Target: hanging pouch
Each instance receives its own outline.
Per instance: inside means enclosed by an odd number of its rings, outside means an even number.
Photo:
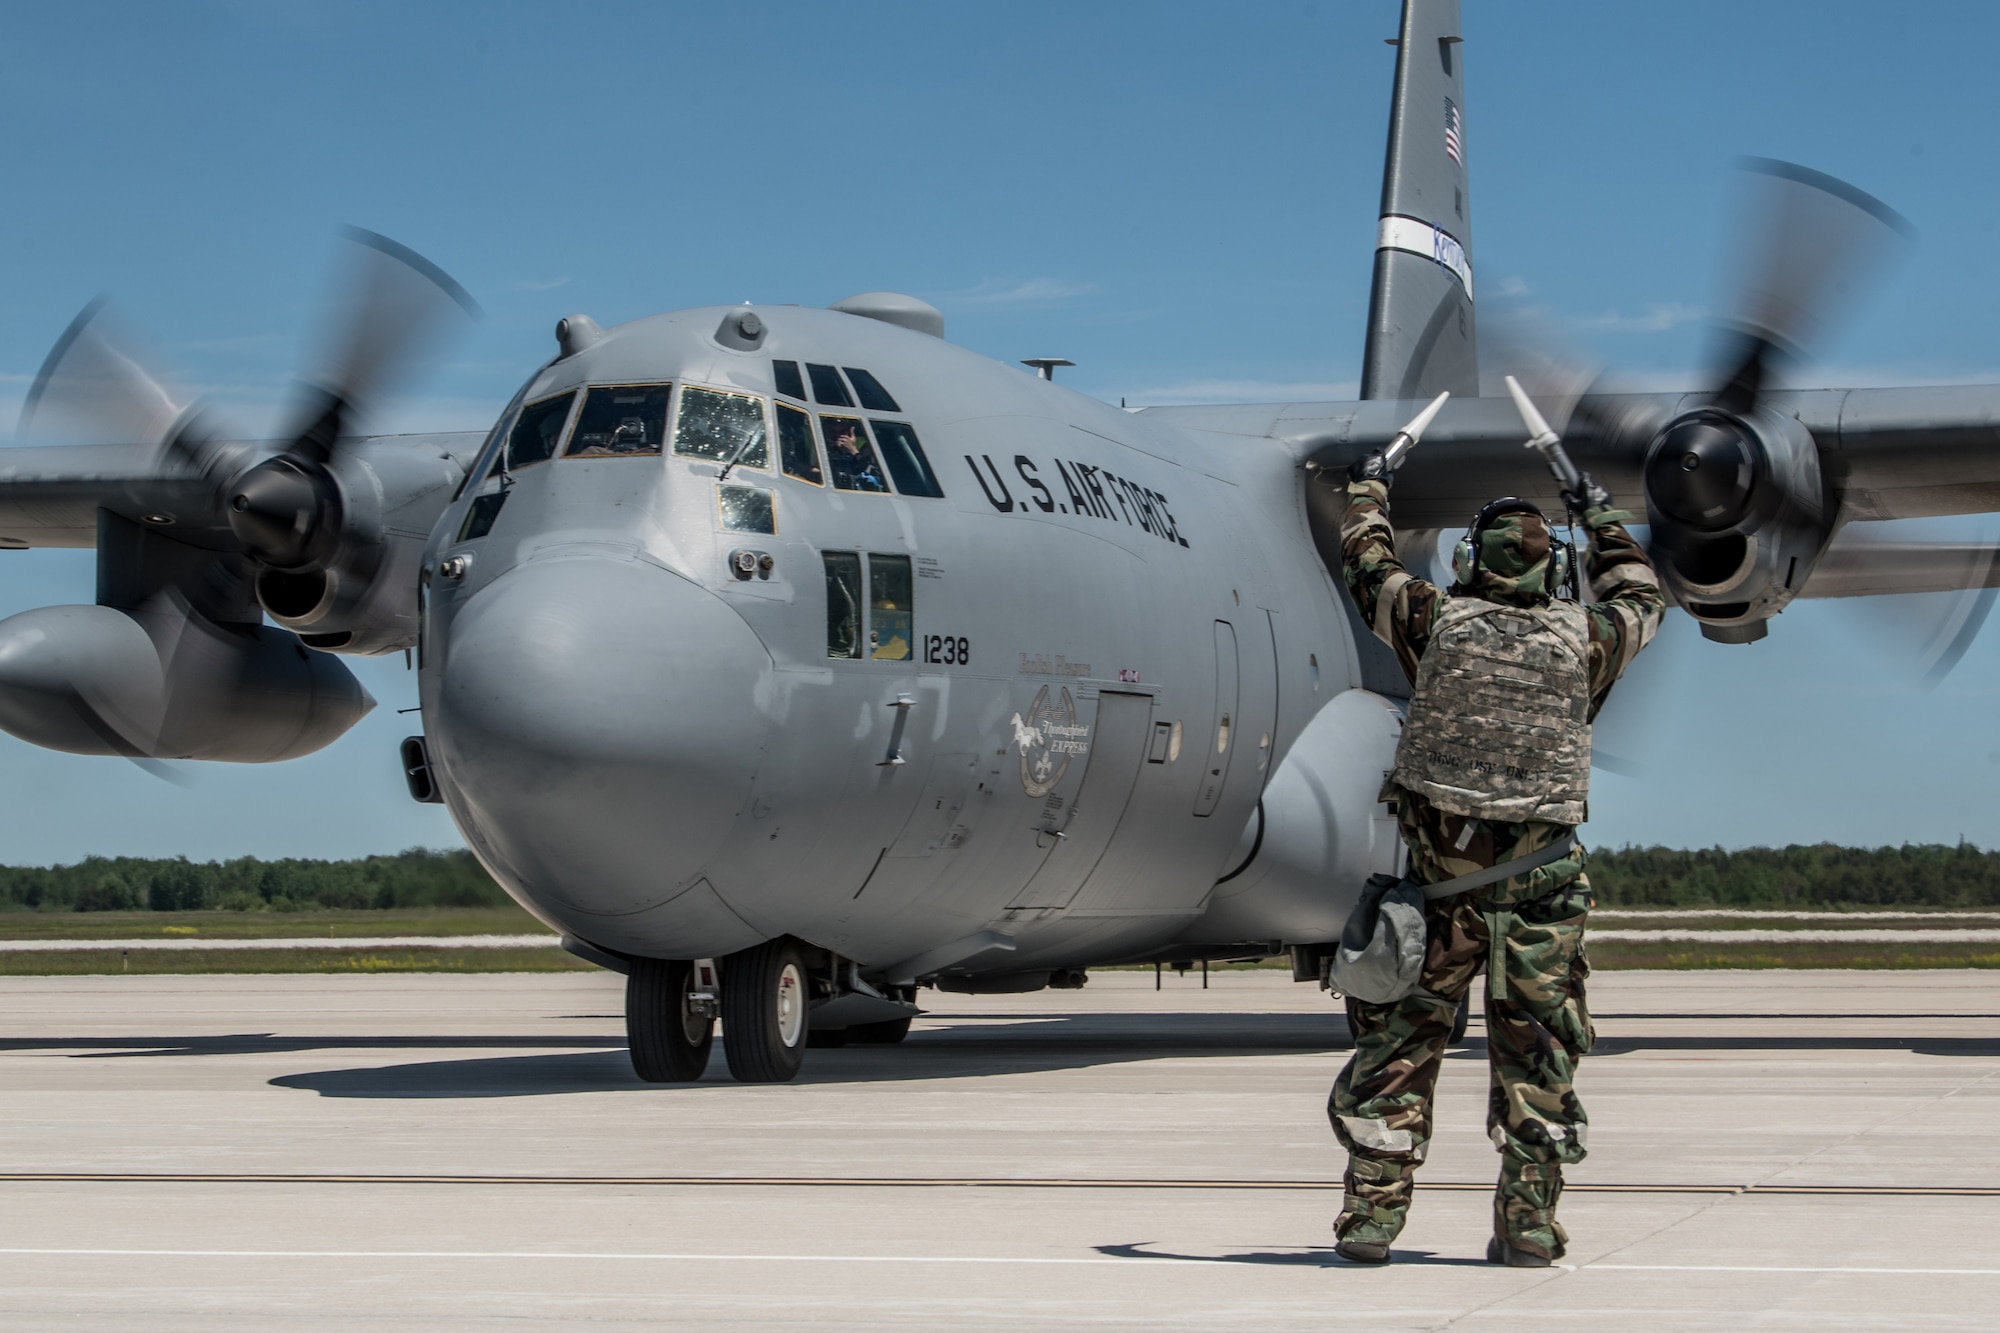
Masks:
[[[1426,937],[1423,889],[1414,881],[1383,874],[1369,877],[1359,902],[1348,918],[1330,964],[1329,983],[1342,993],[1370,1003],[1386,1003],[1402,999],[1416,989],[1425,957]]]
[[[1574,831],[1536,852],[1439,883],[1429,884],[1384,874],[1371,875],[1345,925],[1329,969],[1329,985],[1342,993],[1370,1003],[1390,1003],[1406,997],[1418,988],[1427,946],[1425,901],[1447,897],[1499,882],[1563,858],[1577,842]],[[1496,932],[1493,945],[1497,953],[1502,935]]]

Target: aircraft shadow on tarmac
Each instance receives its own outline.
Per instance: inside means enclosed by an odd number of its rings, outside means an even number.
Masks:
[[[916,1031],[900,1046],[858,1046],[812,1050],[796,1084],[835,1084],[925,1080],[1071,1069],[1147,1059],[1321,1053],[1339,1054],[1348,1044],[1344,1021],[1338,1014],[1171,1014],[1059,1016],[1045,1019],[980,1022]],[[601,1091],[670,1091],[691,1086],[734,1086],[719,1049],[700,1085],[649,1085],[637,1081],[620,1041],[613,1050],[412,1063],[373,1068],[320,1071],[271,1079],[272,1085],[313,1091],[328,1097],[399,1098],[477,1098]]]

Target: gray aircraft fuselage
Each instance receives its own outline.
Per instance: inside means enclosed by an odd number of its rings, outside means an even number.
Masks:
[[[1333,695],[1358,681],[1356,648],[1341,606],[1313,545],[1299,488],[1299,460],[1276,442],[1219,457],[1174,425],[1128,413],[895,323],[830,310],[758,308],[766,331],[753,351],[716,340],[735,312],[721,307],[645,318],[543,368],[497,428],[473,478],[436,527],[426,558],[422,701],[432,760],[444,798],[468,841],[511,892],[554,927],[611,951],[672,958],[720,955],[777,935],[796,935],[877,969],[997,930],[1014,949],[982,960],[986,969],[1054,968],[1149,954],[1174,941],[1205,938],[1199,918],[1234,858],[1273,766]],[[765,422],[765,449],[735,462],[727,486],[767,493],[772,532],[743,530],[741,491],[718,503],[726,459],[675,452],[559,456],[496,474],[492,459],[517,414],[589,386],[674,386],[670,420],[719,402],[690,390],[723,391],[737,420]],[[825,451],[847,418],[914,429],[943,497],[838,489]],[[787,397],[774,381],[774,362],[864,369],[893,397],[898,412]],[[821,482],[785,473],[776,412],[810,417]],[[1277,910],[1260,922],[1254,910],[1226,922],[1221,939],[1303,937]],[[467,536],[470,511],[484,501],[490,530]],[[1349,858],[1393,859],[1389,838]],[[747,497],[748,526],[762,527],[763,500]]]

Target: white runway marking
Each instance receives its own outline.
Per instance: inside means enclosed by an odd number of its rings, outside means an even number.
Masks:
[[[140,1257],[272,1259],[557,1260],[681,1262],[885,1264],[971,1264],[1069,1266],[1097,1266],[1142,1264],[1205,1267],[1245,1262],[1226,1255],[1213,1258],[1147,1255],[1070,1257],[1037,1256],[749,1254],[658,1252],[463,1251],[237,1250],[81,1248],[0,1248],[0,1255],[27,1257]],[[2000,1268],[1920,1268],[1760,1265],[1668,1265],[1596,1263],[1579,1265],[1557,1264],[1556,1269],[1575,1272],[1632,1272],[1822,1274],[2000,1277]],[[1324,1254],[1329,1265],[1340,1263],[1329,1250]],[[1301,1250],[1298,1259],[1312,1258],[1314,1250]]]
[[[1794,930],[1748,928],[1728,930],[1707,930],[1670,928],[1653,930],[1633,929],[1589,930],[1587,939],[1599,941],[1719,943],[1741,942],[1778,943],[2000,943],[2000,929],[1898,929],[1894,928],[1833,930],[1807,928]]]
[[[1863,923],[1872,919],[1908,921],[1925,920],[2000,920],[2000,911],[1880,911],[1850,912],[1797,910],[1600,908],[1592,911],[1591,920],[1628,919],[1737,919],[1842,921],[1850,924]]]
[[[262,938],[158,938],[98,940],[60,939],[0,940],[0,953],[23,952],[100,950],[173,950],[394,949],[559,947],[559,938],[553,935],[466,935],[438,937]]]

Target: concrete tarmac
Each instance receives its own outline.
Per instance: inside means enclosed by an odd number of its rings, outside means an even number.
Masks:
[[[1099,972],[1085,991],[982,998],[925,993],[929,1013],[902,1047],[813,1050],[799,1083],[753,1087],[730,1082],[720,1052],[702,1084],[667,1088],[634,1081],[621,1044],[621,979],[605,974],[0,978],[0,1326],[11,1329],[861,1328],[2000,1328],[2000,976],[1977,971],[1609,973],[1591,979],[1600,1049],[1583,1067],[1594,1149],[1562,1203],[1572,1242],[1567,1269],[1510,1271],[1482,1263],[1496,1159],[1484,1136],[1485,1059],[1478,1021],[1442,1079],[1439,1133],[1393,1267],[1355,1268],[1331,1254],[1341,1160],[1323,1116],[1346,1030],[1325,995],[1270,971],[1199,978]]]

